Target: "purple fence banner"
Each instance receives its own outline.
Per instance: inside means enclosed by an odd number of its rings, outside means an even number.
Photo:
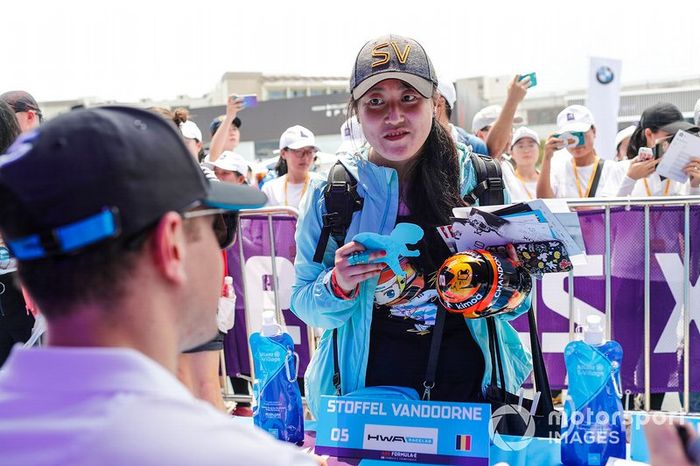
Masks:
[[[652,393],[683,391],[683,362],[684,230],[684,208],[673,206],[655,206],[650,208],[650,384]],[[622,345],[624,352],[622,366],[622,390],[634,393],[644,393],[644,282],[645,270],[644,207],[621,207],[611,209],[611,336]],[[552,389],[566,387],[563,351],[569,340],[569,290],[567,273],[547,274],[537,285],[537,319],[539,335]],[[587,314],[597,314],[605,318],[605,218],[603,209],[578,212],[587,252],[587,265],[574,268],[574,320],[577,328],[584,324]],[[689,274],[690,350],[690,391],[700,391],[700,336],[698,324],[700,320],[700,287],[697,282],[700,271],[700,239],[695,233],[700,227],[700,206],[692,206],[690,210]],[[521,317],[512,322],[523,338],[527,336],[527,318]]]
[[[273,284],[273,265],[270,232],[267,215],[246,215],[240,217],[239,224],[242,239],[244,260],[241,265],[238,239],[227,251],[227,257],[229,273],[234,278],[234,288],[237,296],[235,324],[225,337],[224,346],[227,374],[233,376],[240,374],[251,375],[247,333],[260,330],[263,310],[275,310],[275,298]],[[278,280],[278,294],[286,328],[294,340],[296,350],[300,358],[300,367],[299,378],[303,376],[310,359],[309,334],[312,330],[290,311],[291,288],[295,278],[293,262],[296,254],[294,236],[296,225],[296,217],[276,213],[272,218],[272,229],[274,233],[275,264]],[[247,284],[244,288],[244,277]]]

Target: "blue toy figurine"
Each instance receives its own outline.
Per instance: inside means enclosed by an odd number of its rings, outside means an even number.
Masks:
[[[387,236],[375,233],[365,232],[355,235],[352,241],[362,244],[367,250],[354,254],[349,257],[349,263],[352,265],[371,263],[386,263],[391,269],[394,274],[398,276],[404,276],[405,274],[400,265],[399,257],[416,257],[420,255],[419,251],[415,250],[408,250],[407,244],[415,244],[423,238],[424,232],[422,228],[417,225],[410,223],[399,223],[395,227],[391,234]],[[378,251],[385,251],[386,255],[382,257],[371,260],[369,260],[370,253]]]

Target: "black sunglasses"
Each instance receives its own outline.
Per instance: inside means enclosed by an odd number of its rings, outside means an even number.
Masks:
[[[183,218],[188,219],[204,216],[212,216],[213,220],[212,227],[219,245],[222,250],[228,248],[235,242],[238,223],[238,212],[221,209],[203,209],[201,210],[194,210],[185,212],[181,214]]]

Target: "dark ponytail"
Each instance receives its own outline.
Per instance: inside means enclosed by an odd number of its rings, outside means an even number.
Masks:
[[[280,177],[288,173],[288,168],[286,159],[282,158],[281,154],[280,153],[275,169],[276,172],[278,177]]]
[[[416,159],[415,163],[408,169],[402,184],[402,196],[409,209],[417,218],[422,226],[435,226],[449,223],[453,208],[466,205],[460,195],[460,176],[461,172],[457,150],[451,135],[433,118],[429,135],[425,142],[420,155]]]

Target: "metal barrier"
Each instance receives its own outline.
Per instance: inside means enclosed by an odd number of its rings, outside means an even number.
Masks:
[[[274,308],[279,324],[286,325],[280,302],[280,285],[277,270],[278,255],[276,249],[276,239],[273,218],[283,216],[296,220],[298,216],[298,210],[291,207],[278,206],[258,209],[240,211],[238,221],[237,240],[233,247],[237,248],[239,268],[236,272],[238,277],[242,281],[245,312],[245,332],[247,336],[259,329],[251,328],[250,321],[256,319],[251,319],[251,285],[248,281],[245,268],[246,260],[243,243],[243,233],[240,223],[244,218],[261,217],[267,217],[267,229],[269,240],[270,257],[272,269],[272,278],[271,283],[274,300]],[[315,350],[315,342],[313,328],[307,327],[306,332],[310,358]],[[226,399],[237,401],[247,401],[252,397],[234,395],[226,383],[224,392]],[[248,347],[248,361],[250,365],[251,379],[255,380],[254,366],[250,349]]]
[[[690,205],[700,205],[700,196],[648,197],[566,199],[570,208],[604,208],[604,239],[605,243],[604,258],[605,301],[606,335],[608,339],[613,337],[614,330],[612,324],[612,280],[611,207],[623,207],[640,206],[644,208],[644,376],[644,409],[650,411],[651,381],[651,317],[650,287],[651,281],[650,206],[684,206],[683,251],[683,336],[682,340],[683,350],[683,411],[688,412],[690,399],[690,317],[689,313],[690,297],[689,281],[690,277]],[[299,214],[295,208],[276,207],[241,212],[240,217],[267,215],[269,236],[271,241],[272,269],[276,271],[276,253],[274,244],[275,240],[272,219],[276,215],[289,215],[296,218]],[[575,318],[574,276],[571,271],[568,276],[568,297],[569,341],[573,340],[576,329]],[[279,282],[275,272],[272,284],[275,298],[275,310],[280,322],[284,322],[279,303]],[[239,227],[238,234],[238,244],[241,269],[240,273],[244,280],[244,285],[247,289],[248,285],[245,281],[242,233]],[[310,352],[316,349],[312,331],[308,331]],[[245,292],[245,308],[249,309],[249,294]],[[246,332],[249,336],[252,329],[246,327]],[[533,296],[533,303],[537,303],[536,296]],[[254,367],[251,360],[251,372]]]
[[[684,361],[683,374],[683,411],[688,413],[690,401],[690,356],[689,352],[690,336],[690,317],[689,313],[690,295],[689,285],[690,269],[690,205],[700,205],[700,196],[689,196],[641,197],[566,199],[570,208],[591,207],[601,207],[605,209],[605,302],[607,337],[610,338],[612,334],[611,275],[611,233],[610,208],[620,206],[644,206],[644,397],[644,409],[650,411],[651,349],[650,280],[651,261],[650,234],[650,206],[684,206],[683,301],[683,357]],[[569,315],[570,341],[574,337],[574,309],[573,272],[569,272]]]

